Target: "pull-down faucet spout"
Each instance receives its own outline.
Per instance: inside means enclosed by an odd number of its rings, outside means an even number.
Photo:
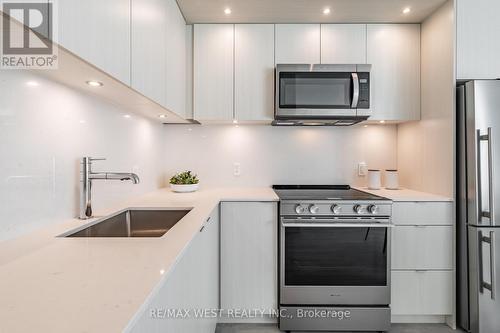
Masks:
[[[92,208],[92,182],[95,180],[118,180],[122,181],[129,180],[134,184],[138,184],[140,180],[137,174],[131,173],[107,172],[92,172],[91,166],[93,161],[104,160],[105,159],[94,159],[90,157],[83,157],[81,164],[81,193],[80,219],[88,219],[93,217]]]

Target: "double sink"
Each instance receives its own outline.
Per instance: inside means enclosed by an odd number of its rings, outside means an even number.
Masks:
[[[107,217],[96,221],[90,225],[79,229],[70,231],[60,236],[62,237],[131,237],[161,237],[186,215],[191,209],[174,210],[164,209],[128,209],[118,212]]]

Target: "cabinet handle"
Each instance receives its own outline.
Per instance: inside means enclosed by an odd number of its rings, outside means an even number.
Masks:
[[[208,223],[211,219],[211,217],[208,217],[208,220],[207,218],[206,223]]]
[[[419,269],[415,270],[417,273],[425,273],[429,271],[428,269]]]
[[[202,232],[204,230],[205,226],[202,226],[199,231]]]

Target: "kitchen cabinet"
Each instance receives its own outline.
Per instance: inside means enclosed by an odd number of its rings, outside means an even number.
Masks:
[[[275,60],[276,64],[317,64],[321,63],[321,32],[319,24],[276,24],[275,29],[275,48],[276,56]]]
[[[500,63],[497,59],[500,52],[500,41],[498,37],[500,34],[500,22],[497,15],[500,11],[500,2],[496,0],[458,0],[456,3],[456,19],[457,33],[456,37],[457,55],[457,79],[493,79],[500,78]]]
[[[371,78],[371,120],[405,121],[420,120],[420,24],[367,24],[367,63],[372,65]]]
[[[131,0],[132,26],[132,36],[131,57],[132,61],[131,86],[138,91],[163,106],[166,106],[167,78],[166,60],[167,58],[167,12],[168,14],[167,4],[169,0]]]
[[[393,222],[397,225],[453,225],[453,202],[397,202],[393,204]]]
[[[233,107],[234,49],[234,24],[202,24],[194,26],[194,66],[193,70],[194,82],[194,119],[202,121],[225,121],[233,119]]]
[[[392,275],[392,299],[391,306],[393,315],[414,316],[450,315],[454,312],[452,306],[453,298],[454,275],[453,270],[454,266],[453,255],[454,244],[453,219],[453,202],[425,202],[394,202],[392,218],[395,225],[392,229],[391,265]]]
[[[272,121],[274,113],[274,25],[270,24],[235,24],[234,67],[235,72],[234,79],[235,119],[243,121]]]
[[[131,8],[129,0],[109,0],[105,1],[95,0],[66,0],[58,2],[58,31],[59,43],[65,48],[126,84],[130,86],[131,50]]]
[[[393,271],[391,285],[391,309],[392,315],[450,315],[453,311],[453,271]]]
[[[192,314],[194,310],[217,309],[219,305],[219,208],[217,207],[184,251],[164,280],[137,320],[128,331],[137,333],[148,332],[154,333],[169,332],[198,333],[214,333],[218,317],[209,315],[204,318]],[[190,310],[190,316],[186,318],[155,318],[151,316],[151,311],[156,309],[163,310],[171,309],[176,310]]]
[[[277,204],[272,202],[222,202],[221,207],[221,308],[226,309],[277,309]]]
[[[451,226],[422,226],[395,226],[392,230],[392,270],[407,269],[453,269],[453,231]]]
[[[166,60],[166,98],[165,107],[175,113],[184,118],[190,118],[187,113],[186,102],[186,96],[187,92],[186,83],[187,79],[186,66],[187,51],[186,30],[186,23],[182,14],[177,4],[177,0],[164,0],[167,8],[167,37]]]
[[[366,24],[321,24],[321,64],[366,64]]]

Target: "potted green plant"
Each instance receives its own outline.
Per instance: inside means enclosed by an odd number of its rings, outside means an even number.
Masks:
[[[176,174],[170,178],[170,184],[172,191],[185,193],[186,192],[193,192],[198,190],[199,184],[199,180],[197,176],[190,171],[187,171]]]

